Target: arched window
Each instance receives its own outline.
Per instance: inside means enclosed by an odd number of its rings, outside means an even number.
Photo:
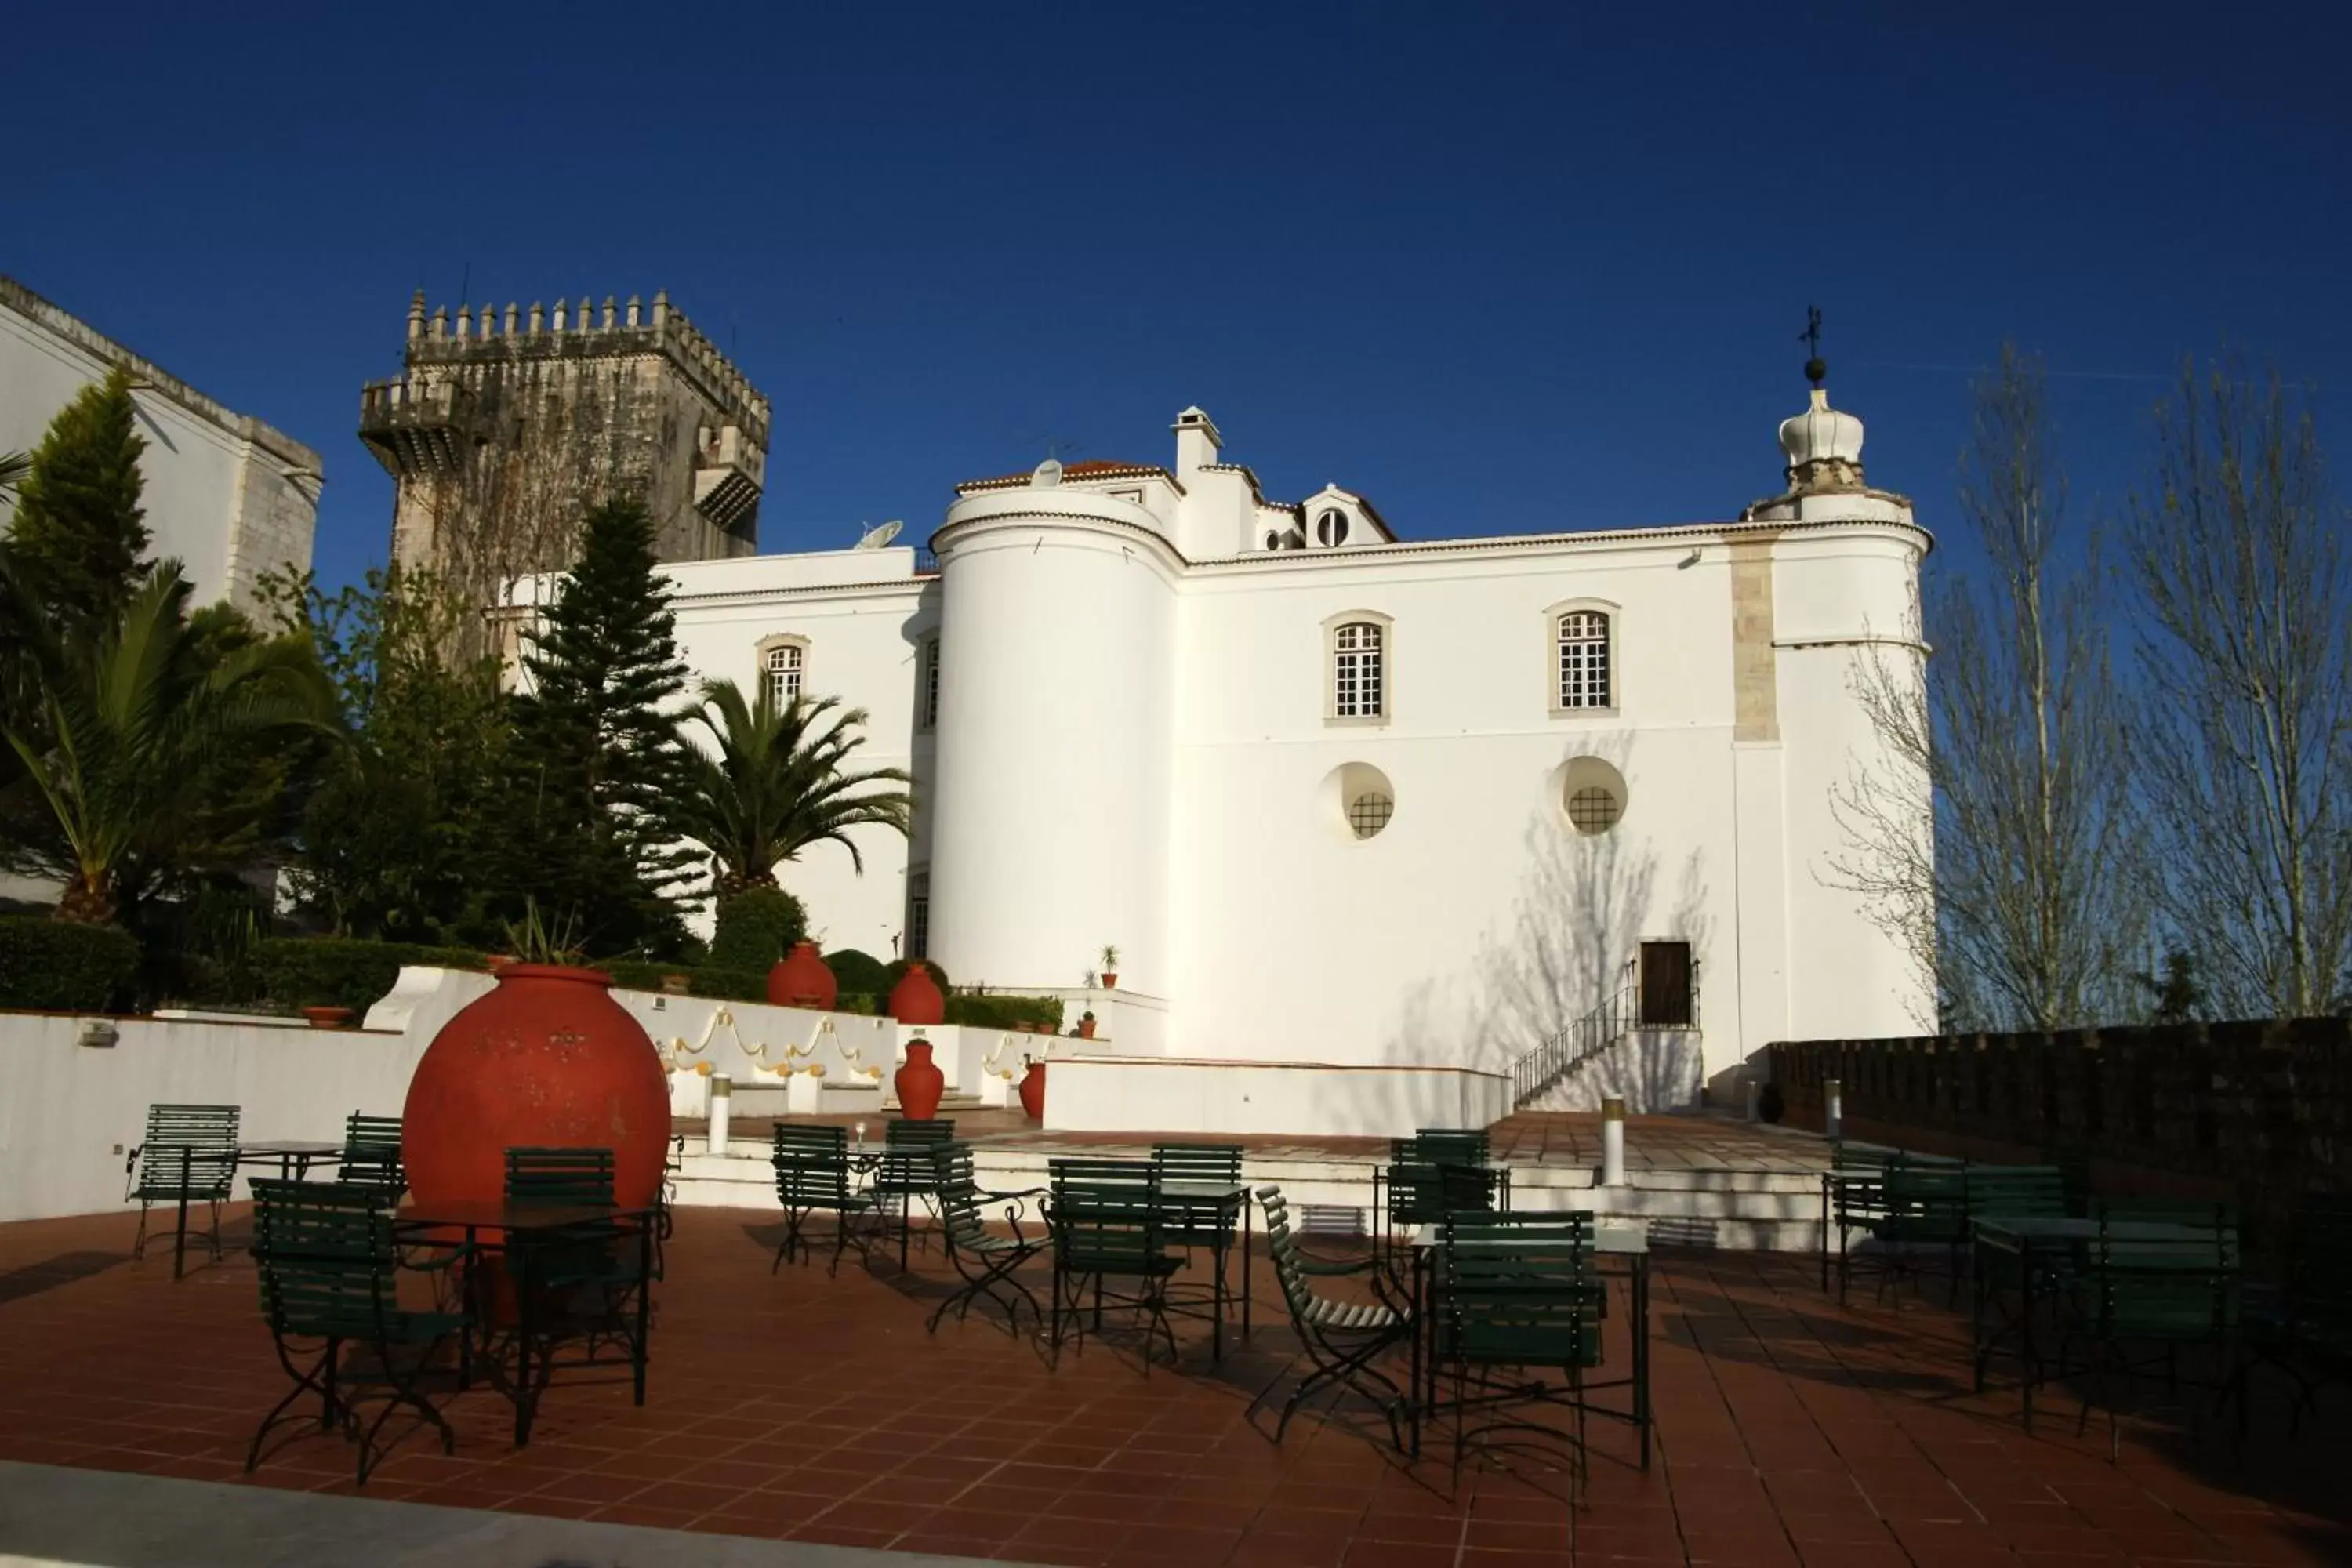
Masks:
[[[1373,621],[1352,621],[1339,625],[1332,632],[1331,674],[1332,716],[1340,719],[1377,719],[1385,715],[1384,626]]]
[[[799,700],[803,691],[806,655],[806,647],[796,643],[782,643],[769,648],[764,657],[764,675],[767,694],[778,710],[788,708]]]
[[[1557,683],[1555,707],[1562,710],[1608,709],[1613,706],[1610,616],[1601,610],[1579,609],[1560,614],[1556,620]]]

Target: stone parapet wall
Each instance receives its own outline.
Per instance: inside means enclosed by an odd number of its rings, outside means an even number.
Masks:
[[[2100,1166],[2157,1173],[2177,1187],[2235,1194],[2251,1216],[2281,1211],[2300,1192],[2352,1187],[2352,1024],[2340,1017],[2024,1034],[1785,1042],[1769,1047],[1771,1073],[1793,1125],[1817,1129],[1823,1124],[1822,1085],[1839,1079],[1847,1134],[1990,1157],[1996,1150],[2081,1159]]]

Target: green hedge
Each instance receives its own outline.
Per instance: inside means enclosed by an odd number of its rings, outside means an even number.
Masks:
[[[264,979],[270,999],[290,1007],[346,1006],[362,1015],[393,988],[402,966],[421,965],[478,970],[486,967],[485,956],[472,950],[346,939],[320,937],[266,939],[253,944],[252,961]]]
[[[713,967],[764,973],[806,935],[806,914],[799,900],[780,888],[753,888],[720,902],[716,909],[716,928],[707,962]]]
[[[823,955],[841,992],[872,997],[887,996],[890,984],[890,974],[883,962],[860,950],[845,949]]]
[[[135,940],[120,929],[64,922],[39,916],[0,916],[0,1007],[50,1011],[100,1011],[119,1004],[139,971],[142,954]]]
[[[735,969],[714,964],[698,967],[690,973],[689,993],[694,996],[749,1002],[766,1001],[766,970]]]
[[[948,1024],[1006,1029],[1019,1024],[1041,1025],[1057,1035],[1062,1030],[1064,1013],[1063,999],[1011,994],[951,994],[946,1001],[945,1016]]]

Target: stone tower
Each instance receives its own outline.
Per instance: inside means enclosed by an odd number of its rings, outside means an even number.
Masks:
[[[608,295],[597,314],[587,299],[504,310],[427,309],[422,289],[409,305],[403,374],[364,386],[359,435],[397,482],[391,553],[400,566],[434,568],[485,607],[496,603],[504,584],[520,574],[562,570],[573,561],[577,528],[588,510],[616,495],[641,496],[656,519],[657,558],[670,562],[752,554],[769,437],[770,405],[661,292],[646,311],[634,295],[622,308]]]

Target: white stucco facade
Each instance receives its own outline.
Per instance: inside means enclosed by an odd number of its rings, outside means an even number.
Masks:
[[[1775,1038],[1906,1034],[1930,1017],[1933,990],[1832,868],[1849,850],[1831,802],[1878,745],[1852,690],[1855,661],[1904,636],[1929,541],[1903,499],[1862,485],[1859,423],[1819,399],[1781,430],[1788,491],[1717,523],[1652,529],[1564,510],[1555,534],[1402,542],[1365,498],[1333,487],[1298,504],[1268,502],[1199,409],[1180,415],[1168,466],[1092,462],[963,484],[929,542],[935,568],[903,548],[669,565],[681,645],[697,675],[761,679],[766,649],[798,647],[802,689],[866,710],[869,763],[909,768],[920,804],[913,841],[869,834],[862,878],[832,848],[780,869],[832,947],[923,952],[961,985],[1057,991],[1087,984],[1106,944],[1120,950],[1118,986],[1165,1009],[1148,1054],[1169,1059],[1312,1065],[1342,1100],[1380,1073],[1435,1068],[1507,1074],[1527,1051],[1687,952],[1705,1075],[1718,1079]],[[1153,1125],[1151,1075],[1138,1072],[1119,1125]]]
[[[180,559],[198,605],[225,600],[248,611],[256,607],[255,583],[265,571],[309,568],[323,470],[319,454],[255,418],[231,411],[16,283],[0,277],[0,451],[32,451],[58,414],[82,390],[120,366],[130,372],[145,447],[141,462],[145,518],[152,557]]]

